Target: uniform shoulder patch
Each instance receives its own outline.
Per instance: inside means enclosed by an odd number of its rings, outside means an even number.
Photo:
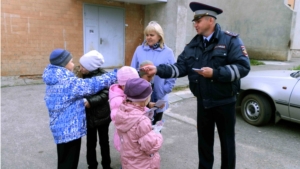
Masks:
[[[239,36],[239,34],[232,32],[228,31],[224,31],[225,34],[235,37]]]
[[[241,49],[244,56],[248,57],[248,54],[245,46],[241,46]]]

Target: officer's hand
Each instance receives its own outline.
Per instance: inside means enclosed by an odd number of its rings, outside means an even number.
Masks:
[[[147,75],[151,76],[155,75],[157,71],[156,66],[152,65],[146,65],[148,66],[141,67],[140,70],[141,71],[145,72]]]
[[[209,67],[202,67],[201,70],[203,71],[199,71],[198,74],[199,74],[206,78],[212,78],[213,74],[213,69]]]

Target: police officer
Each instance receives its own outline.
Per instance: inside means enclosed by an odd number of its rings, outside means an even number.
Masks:
[[[145,67],[140,71],[144,71],[151,75],[155,74],[163,78],[173,78],[182,77],[188,75],[190,89],[197,98],[197,119],[198,141],[199,169],[212,169],[214,158],[213,154],[214,138],[214,128],[217,127],[221,144],[221,157],[222,161],[221,166],[222,169],[231,169],[235,168],[236,159],[235,140],[235,109],[236,95],[240,88],[240,79],[246,76],[250,70],[249,58],[243,43],[237,34],[226,31],[222,31],[220,25],[216,23],[216,16],[224,11],[217,8],[200,3],[194,2],[190,2],[190,9],[195,13],[193,21],[197,34],[185,48],[178,58],[177,63],[171,65],[163,64],[156,67],[152,66]]]

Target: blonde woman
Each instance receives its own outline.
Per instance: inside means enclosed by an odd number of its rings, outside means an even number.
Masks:
[[[138,70],[141,64],[147,61],[152,61],[155,66],[162,64],[174,64],[175,60],[173,52],[169,47],[167,47],[164,41],[164,35],[162,27],[155,21],[151,21],[148,25],[144,30],[145,40],[142,45],[138,46],[134,54],[131,64],[131,66]],[[160,109],[156,110],[152,124],[154,124],[162,119],[163,113],[168,107],[168,98],[167,94],[171,92],[174,86],[176,78],[167,79],[163,79],[156,75],[151,82],[154,84],[153,88],[153,92],[151,96],[151,102],[155,102],[158,100],[162,100],[166,101],[165,107]]]

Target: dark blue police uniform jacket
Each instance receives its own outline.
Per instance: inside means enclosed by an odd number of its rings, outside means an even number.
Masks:
[[[189,44],[187,44],[183,52],[178,56],[177,63],[170,65],[164,64],[157,66],[157,75],[163,78],[169,78],[182,77],[188,75],[189,81],[189,87],[193,94],[197,97],[198,101],[202,101],[205,108],[210,108],[227,104],[232,103],[236,101],[236,95],[240,88],[240,79],[246,76],[250,70],[250,64],[248,55],[242,41],[237,34],[222,31],[220,26],[216,23],[214,33],[205,49],[203,42],[203,35],[196,35]],[[201,68],[204,67],[209,67],[213,69],[213,78],[205,78],[197,73],[191,68]]]

